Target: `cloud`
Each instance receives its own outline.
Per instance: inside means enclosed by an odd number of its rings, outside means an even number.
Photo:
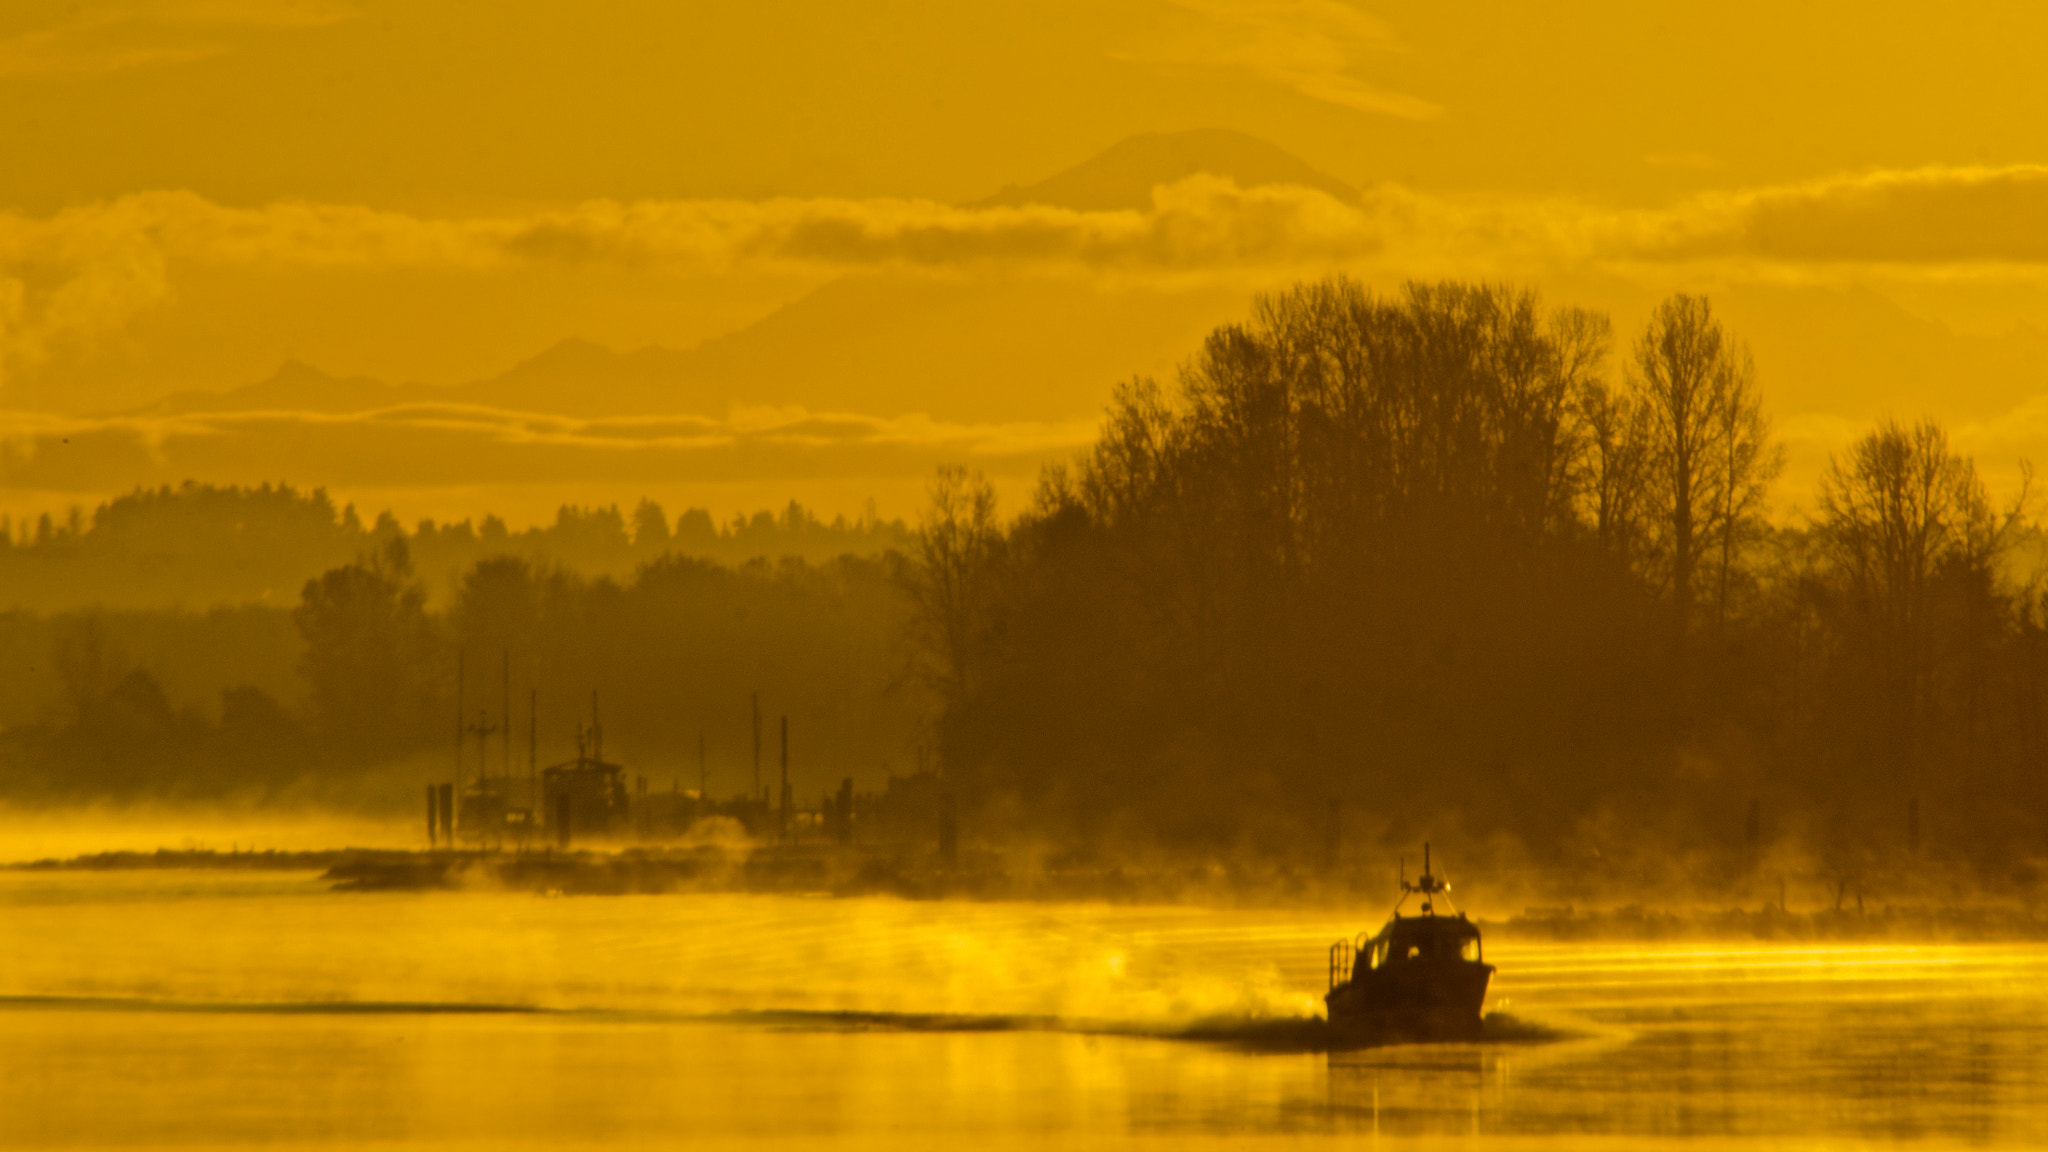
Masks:
[[[1426,100],[1371,85],[1357,76],[1361,58],[1401,51],[1403,46],[1385,24],[1337,0],[1174,0],[1174,6],[1195,19],[1177,35],[1168,35],[1152,45],[1119,53],[1121,59],[1164,66],[1245,72],[1320,101],[1363,112],[1413,120],[1428,120],[1442,116],[1443,108]]]
[[[1931,168],[1879,172],[1700,198],[1675,212],[1673,235],[1648,254],[1666,258],[1748,257],[1787,263],[1843,263],[1925,265],[2048,264],[2048,165]]]
[[[358,15],[354,7],[331,0],[130,0],[73,6],[65,20],[0,38],[0,78],[73,78],[97,76],[139,68],[174,65],[212,57],[233,50],[229,35],[237,30],[314,28],[338,23]]]
[[[1433,196],[1386,184],[1347,204],[1312,189],[1283,186],[1245,188],[1205,175],[1156,188],[1148,211],[1087,211],[1035,205],[968,208],[911,199],[829,199],[602,201],[527,215],[438,218],[352,205],[295,202],[232,208],[187,192],[141,193],[39,217],[0,212],[0,382],[68,348],[88,348],[117,334],[173,291],[181,268],[435,270],[491,274],[513,269],[620,268],[649,275],[906,270],[943,275],[1084,274],[1122,282],[1260,281],[1339,270],[1383,276],[1541,279],[1550,274],[1598,271],[1627,277],[1826,281],[1859,278],[2048,278],[2048,166],[1884,172],[1693,198],[1660,210],[1618,210],[1576,201]]]
[[[1151,212],[1089,212],[1038,206],[963,208],[917,200],[808,200],[598,202],[529,216],[440,219],[350,205],[284,203],[252,208],[228,207],[187,192],[141,193],[40,218],[0,212],[0,382],[68,347],[87,347],[124,327],[168,295],[180,264],[256,269],[456,270],[489,273],[513,268],[607,266],[651,274],[904,269],[949,273],[1078,269],[1120,275],[1199,274],[1364,258],[1380,242],[1369,220],[1317,190],[1287,187],[1244,189],[1212,177],[1196,177],[1156,191]]]

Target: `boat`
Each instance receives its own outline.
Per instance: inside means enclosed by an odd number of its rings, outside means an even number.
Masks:
[[[1401,893],[1390,920],[1374,935],[1339,940],[1330,947],[1328,989],[1325,1000],[1329,1025],[1341,1040],[1355,1044],[1476,1040],[1482,1033],[1481,1011],[1494,967],[1484,962],[1480,930],[1463,912],[1437,913],[1439,901],[1449,907],[1449,883],[1432,872],[1427,843],[1422,876],[1411,884],[1402,868]],[[1411,894],[1421,896],[1419,915],[1403,916],[1401,906]]]

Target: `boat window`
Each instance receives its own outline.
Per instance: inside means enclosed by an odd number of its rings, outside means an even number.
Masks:
[[[1420,958],[1421,950],[1419,946],[1411,945],[1406,949],[1406,959],[1412,960]]]
[[[1480,943],[1478,937],[1470,937],[1463,940],[1460,945],[1459,954],[1462,959],[1469,961],[1477,961],[1480,957]]]

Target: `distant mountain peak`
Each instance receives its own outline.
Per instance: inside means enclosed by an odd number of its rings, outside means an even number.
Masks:
[[[1230,179],[1242,187],[1293,185],[1317,189],[1347,203],[1358,200],[1358,190],[1318,170],[1283,149],[1254,137],[1226,129],[1201,129],[1188,131],[1148,133],[1126,138],[1088,160],[1028,187],[1008,186],[980,206],[1036,204],[1082,210],[1143,210],[1152,206],[1152,188],[1202,174]]]
[[[263,388],[283,388],[321,385],[333,382],[338,378],[314,366],[294,357],[285,360],[273,374],[255,386]]]
[[[613,350],[592,340],[573,336],[561,340],[516,366],[512,371],[531,366],[583,365],[596,361],[608,360],[617,355]]]

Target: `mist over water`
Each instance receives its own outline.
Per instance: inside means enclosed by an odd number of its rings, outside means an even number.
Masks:
[[[225,1146],[261,1141],[340,1146],[626,1146],[832,1139],[854,1146],[1324,1142],[1376,1136],[1397,1146],[1530,1145],[1849,1146],[1907,1138],[1927,1146],[2023,1147],[2048,1137],[2048,949],[2038,945],[1539,944],[1489,939],[1488,959],[1500,967],[1488,1005],[1523,1022],[1518,1040],[1337,1051],[1247,1043],[1290,1021],[1310,1026],[1319,1015],[1327,942],[1378,922],[1378,907],[1345,914],[1079,904],[984,904],[736,895],[564,899],[503,892],[334,895],[312,874],[159,871],[0,873],[0,1107],[11,1146]]]
[[[212,805],[177,806],[158,804],[36,809],[0,807],[0,864],[66,859],[103,853],[152,853],[160,850],[235,853],[323,851],[340,847],[375,848],[412,848],[423,838],[410,820],[327,810],[282,810]]]

